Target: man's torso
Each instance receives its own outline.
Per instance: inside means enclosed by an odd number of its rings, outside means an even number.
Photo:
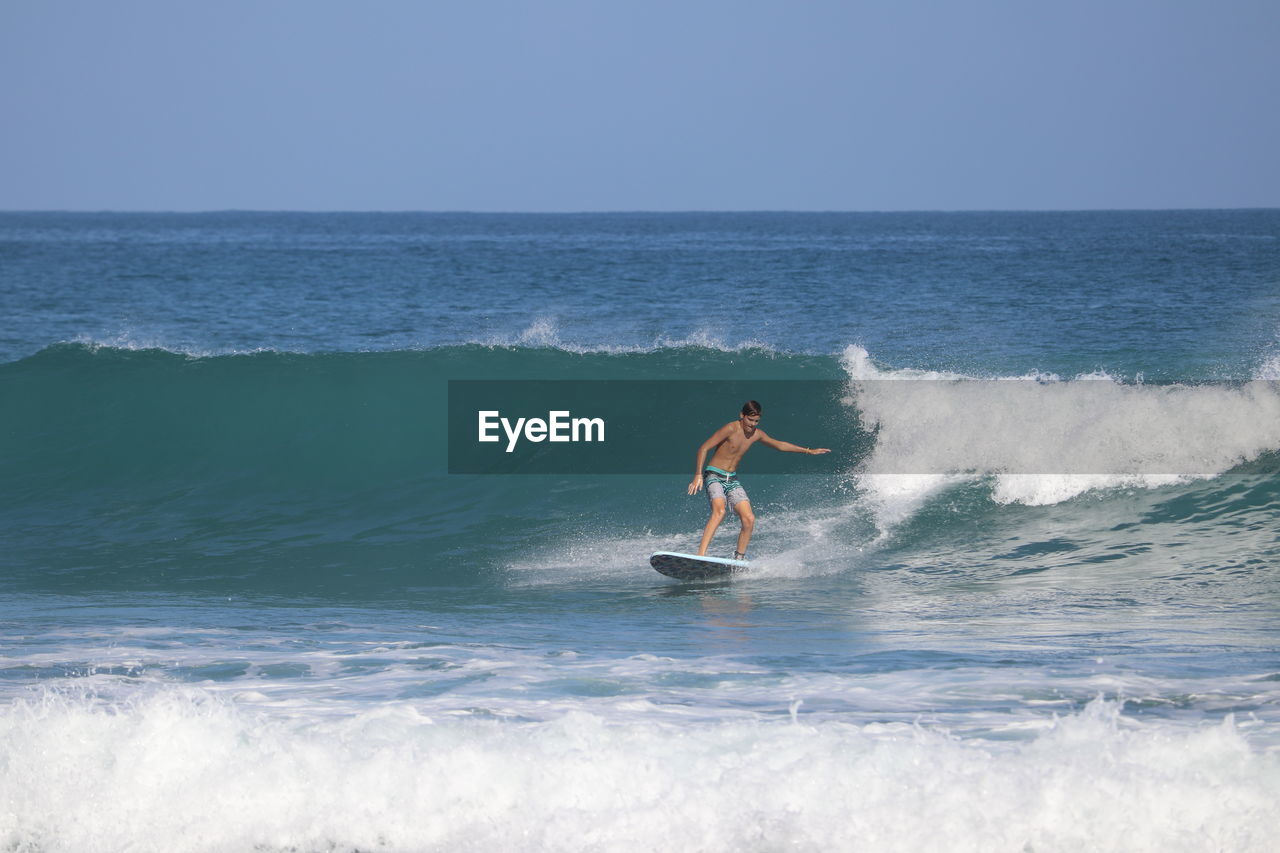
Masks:
[[[730,431],[729,436],[717,446],[709,464],[728,471],[736,471],[742,458],[750,447],[762,437],[763,433],[759,428],[753,430],[752,436],[747,436],[739,422],[729,423]]]

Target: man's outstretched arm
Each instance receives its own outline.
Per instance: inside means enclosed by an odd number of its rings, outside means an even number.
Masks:
[[[804,447],[788,442],[778,440],[771,437],[761,431],[761,435],[760,442],[774,449],[785,452],[790,452],[803,453],[809,455],[818,455],[831,452],[828,448],[812,448]]]

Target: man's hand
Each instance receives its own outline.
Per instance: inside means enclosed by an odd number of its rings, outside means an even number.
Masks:
[[[825,454],[830,452],[830,450],[826,448],[810,448],[806,450],[808,455],[818,455]]]
[[[688,495],[694,495],[703,488],[703,476],[697,474],[688,487]]]

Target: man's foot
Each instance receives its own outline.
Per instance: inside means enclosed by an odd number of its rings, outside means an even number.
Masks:
[[[743,561],[747,561],[747,554],[744,552],[742,553],[735,551],[733,555],[733,560]]]

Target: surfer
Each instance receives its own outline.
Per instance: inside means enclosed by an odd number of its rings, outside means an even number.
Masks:
[[[780,451],[817,455],[831,452],[826,448],[808,448],[772,438],[758,427],[763,409],[758,402],[751,400],[744,404],[739,418],[722,426],[699,446],[695,466],[695,475],[688,488],[688,495],[694,495],[705,486],[711,509],[709,518],[703,531],[698,556],[705,556],[712,538],[724,517],[727,503],[731,505],[742,523],[733,559],[745,561],[748,544],[752,534],[755,518],[745,489],[736,479],[737,468],[744,455],[756,441]],[[705,456],[714,447],[715,451],[709,463],[704,466]]]

